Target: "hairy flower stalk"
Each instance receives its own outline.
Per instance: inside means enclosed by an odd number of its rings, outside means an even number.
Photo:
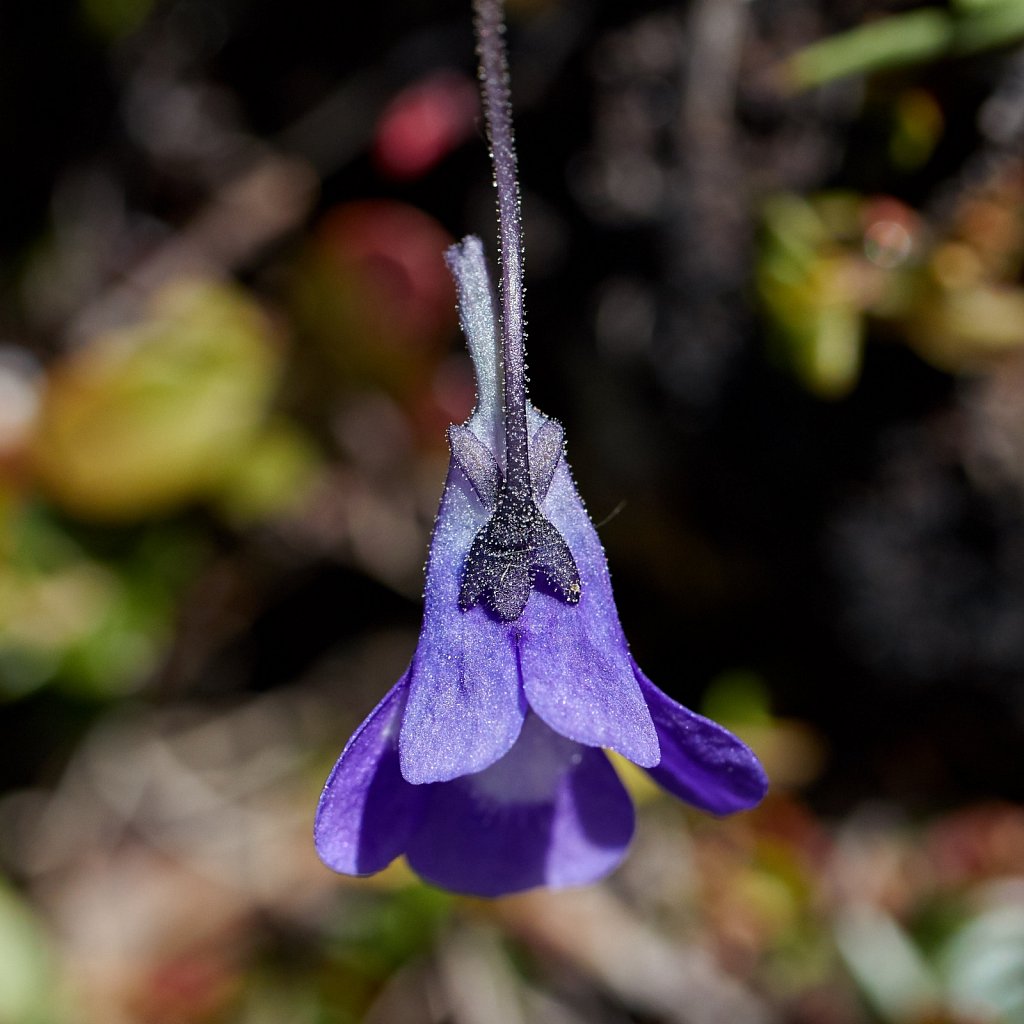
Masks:
[[[325,785],[314,826],[317,851],[327,866],[346,874],[373,874],[403,853],[420,876],[451,890],[490,896],[541,885],[556,887],[592,882],[610,871],[623,859],[635,826],[632,804],[602,748],[611,748],[643,768],[668,792],[711,813],[727,814],[759,803],[768,783],[754,754],[727,730],[672,701],[649,681],[631,656],[618,619],[603,549],[571,479],[560,426],[530,405],[526,394],[520,213],[500,0],[475,0],[480,74],[495,173],[500,234],[500,307],[495,298],[480,240],[469,236],[445,255],[456,283],[460,316],[477,377],[478,405],[465,424],[449,428],[451,461],[430,545],[421,636],[408,669],[350,740]]]
[[[518,620],[539,577],[561,599],[574,605],[580,597],[580,577],[566,541],[538,509],[532,481],[527,426],[521,212],[512,124],[500,0],[480,0],[475,4],[481,84],[497,193],[501,272],[500,289],[502,314],[499,322],[503,379],[504,474],[499,484],[492,514],[475,538],[467,557],[459,601],[464,612],[480,601],[505,622]]]

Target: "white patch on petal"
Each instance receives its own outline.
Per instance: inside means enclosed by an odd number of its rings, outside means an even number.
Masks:
[[[576,767],[582,759],[582,749],[578,744],[554,732],[536,715],[528,714],[516,743],[506,755],[484,771],[464,777],[463,781],[480,797],[499,804],[538,804],[552,801],[565,775]]]

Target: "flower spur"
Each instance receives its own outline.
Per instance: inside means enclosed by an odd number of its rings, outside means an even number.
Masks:
[[[500,315],[480,240],[469,236],[445,256],[456,282],[461,321],[477,377],[478,404],[467,423],[449,429],[451,457],[428,557],[423,620],[419,641],[407,671],[351,738],[325,785],[314,825],[320,859],[337,872],[360,875],[378,872],[403,853],[422,878],[452,890],[491,897],[536,886],[561,887],[595,882],[623,859],[635,826],[632,804],[602,748],[611,749],[643,768],[668,792],[706,811],[723,814],[753,806],[763,797],[768,782],[753,752],[727,730],[672,701],[649,681],[632,658],[615,609],[604,551],[571,479],[560,426],[526,400],[520,217],[499,0],[476,0],[482,90],[495,170],[501,243]]]

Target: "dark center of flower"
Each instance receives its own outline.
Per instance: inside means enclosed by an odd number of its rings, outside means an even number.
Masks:
[[[522,613],[535,586],[542,582],[554,594],[571,605],[580,600],[581,589],[579,573],[567,544],[558,531],[542,514],[533,499],[513,496],[509,488],[502,482],[493,513],[476,536],[466,559],[459,601],[461,610],[465,611],[481,602],[503,622],[516,621]]]

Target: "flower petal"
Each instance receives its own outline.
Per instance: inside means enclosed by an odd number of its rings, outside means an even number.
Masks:
[[[582,591],[579,603],[573,606],[539,590],[533,594],[520,620],[520,656],[525,694],[529,704],[554,730],[580,743],[611,748],[645,768],[657,764],[660,756],[657,735],[633,671],[627,644],[618,619],[603,549],[573,484],[564,458],[558,465],[542,510],[567,541],[579,571]]]
[[[321,860],[333,870],[348,874],[370,874],[383,869],[404,850],[420,819],[427,793],[407,783],[400,774],[397,743],[398,727],[406,694],[408,676],[407,672],[361,725],[349,741],[326,782],[316,814],[314,829],[315,845]]]
[[[631,801],[603,752],[582,747],[554,733],[535,716],[527,716],[519,741],[502,760],[481,773],[431,787],[429,808],[407,850],[410,866],[428,881],[447,889],[482,896],[495,896],[543,885],[555,888],[592,883],[619,865],[633,836],[634,816]]]
[[[448,440],[452,460],[465,475],[484,504],[489,508],[495,505],[500,476],[498,465],[489,448],[467,426],[451,425],[448,430]]]
[[[413,784],[442,781],[484,769],[510,750],[518,735],[525,712],[515,647],[509,627],[491,617],[481,605],[462,613],[458,603],[464,560],[475,535],[488,513],[460,469],[450,468],[432,539],[427,575],[423,624],[410,675],[410,690],[401,732],[400,749],[402,775]]]
[[[456,282],[460,323],[467,343],[473,364],[477,390],[477,406],[472,417],[474,430],[478,437],[503,465],[502,447],[504,436],[502,425],[500,347],[497,298],[491,279],[481,240],[475,236],[468,236],[447,250],[445,260]]]
[[[556,469],[564,451],[564,430],[555,419],[545,418],[533,433],[530,442],[530,455],[532,480],[536,500],[542,503],[546,496]],[[536,420],[536,415],[531,418]]]
[[[652,778],[673,795],[704,810],[717,814],[726,814],[752,807],[759,803],[767,791],[768,779],[756,756],[742,741],[718,724],[685,708],[660,691],[634,663],[634,668],[657,730],[662,752],[662,761],[655,767],[647,769]]]

